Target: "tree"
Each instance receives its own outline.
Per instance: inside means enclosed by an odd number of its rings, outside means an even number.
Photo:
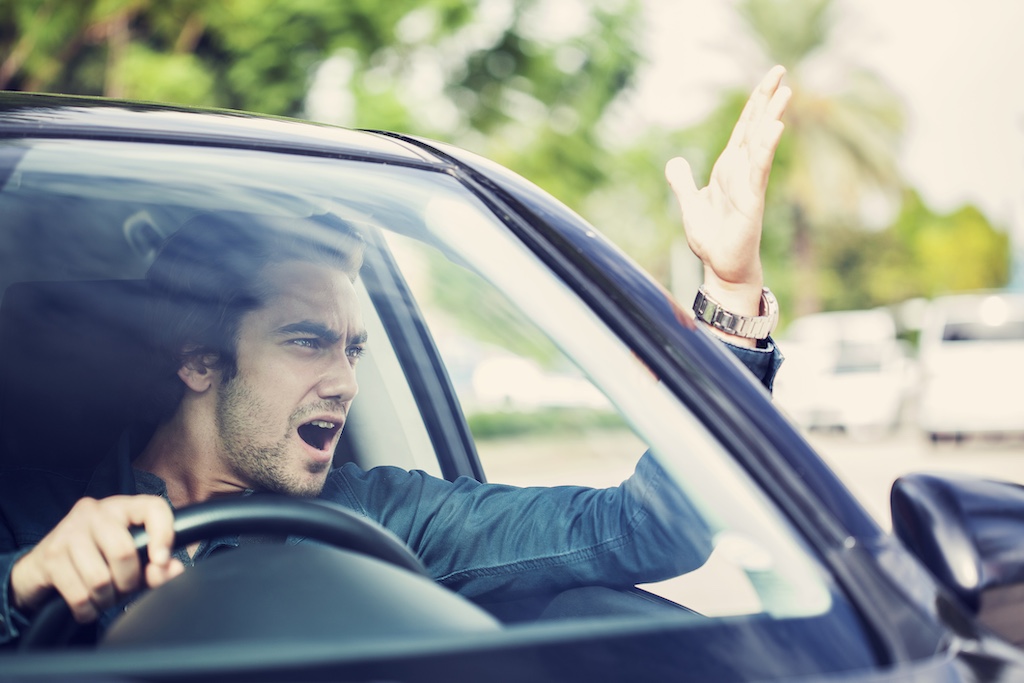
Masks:
[[[976,207],[967,205],[945,214],[937,214],[927,207],[916,192],[907,191],[901,212],[891,230],[906,245],[912,261],[918,296],[933,297],[954,292],[1005,287],[1010,282],[1010,239],[1006,231],[996,229]]]
[[[895,159],[902,128],[902,111],[896,97],[873,75],[836,60],[828,49],[834,22],[831,0],[738,0],[737,10],[758,50],[749,68],[751,85],[776,62],[788,67],[786,81],[795,91],[785,118],[786,128],[769,185],[762,250],[766,276],[790,315],[820,310],[825,304],[820,249],[838,230],[863,229],[870,220],[870,208],[882,204],[882,221],[875,217],[872,229],[882,228],[886,215],[897,211],[903,186]],[[670,255],[681,252],[677,216],[660,171],[668,154],[680,154],[689,160],[699,182],[706,181],[715,160],[723,148],[749,94],[749,84],[724,92],[719,105],[704,121],[680,131],[650,130],[611,161],[610,180],[587,199],[585,214],[681,296],[697,285],[681,277]],[[687,261],[685,267],[697,273],[699,268]]]
[[[794,92],[786,117],[787,130],[773,180],[776,186],[775,198],[784,204],[783,216],[792,223],[791,244],[794,267],[794,311],[797,315],[815,312],[823,307],[819,278],[819,246],[840,228],[865,226],[866,208],[873,200],[897,209],[903,186],[895,155],[902,130],[902,110],[894,94],[872,73],[847,65],[828,62],[826,50],[834,25],[831,0],[743,0],[739,11],[760,44],[767,63],[783,63],[788,69],[788,81]],[[827,81],[815,76],[831,66],[834,70]]]
[[[314,0],[226,0],[217,3],[198,0],[0,0],[0,88],[96,95],[247,110],[286,116],[310,116],[355,127],[396,130],[443,139],[469,148],[513,168],[573,206],[600,184],[611,164],[595,130],[606,109],[631,82],[637,63],[638,0],[607,0],[552,3],[538,0],[393,0],[389,2]],[[317,97],[335,102],[331,107],[314,107]]]
[[[965,206],[945,214],[937,214],[927,207],[916,192],[907,189],[900,213],[893,225],[883,230],[866,230],[850,227],[835,229],[821,249],[822,270],[819,279],[824,307],[829,310],[863,309],[896,304],[915,298],[930,298],[959,291],[1002,288],[1008,284],[1010,259],[1009,238],[1005,232],[997,229],[973,206]]]
[[[71,3],[54,0],[13,0],[4,4],[0,53],[9,55],[0,67],[0,88],[87,94],[244,109],[282,115],[300,115],[312,69],[333,52],[347,48],[365,65],[394,42],[400,21],[413,9],[437,13],[437,34],[454,31],[471,19],[470,7],[451,0],[335,3],[327,0],[287,3],[270,0],[239,0],[211,3],[194,0],[87,0]]]
[[[312,84],[347,96],[351,110],[318,112],[323,119],[350,126],[398,130],[456,142],[507,164],[574,206],[605,178],[605,148],[596,137],[597,126],[609,104],[630,84],[637,65],[639,0],[554,4],[540,0],[395,0],[388,2],[233,0],[212,3],[199,0],[6,0],[0,6],[0,60],[0,88],[95,95],[237,109],[289,116],[309,116],[307,94]],[[326,63],[341,64],[342,78],[321,78]],[[569,18],[561,14],[575,7],[578,12]]]

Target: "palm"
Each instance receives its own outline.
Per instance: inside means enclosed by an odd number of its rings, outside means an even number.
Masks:
[[[760,291],[762,277],[759,250],[766,189],[772,162],[783,128],[781,117],[790,96],[789,88],[779,87],[784,70],[777,66],[767,74],[750,97],[725,149],[714,166],[707,186],[697,191],[688,164],[681,158],[670,160],[666,173],[681,207],[688,245],[704,264],[706,283],[731,288],[746,287]]]

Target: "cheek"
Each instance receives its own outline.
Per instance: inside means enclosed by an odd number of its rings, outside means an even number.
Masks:
[[[289,349],[271,346],[259,348],[251,347],[248,354],[239,357],[246,359],[239,363],[239,375],[265,406],[278,408],[276,412],[285,411],[289,414],[311,394],[315,394],[319,379],[328,369],[331,359],[326,358],[304,357],[298,353],[289,353]]]

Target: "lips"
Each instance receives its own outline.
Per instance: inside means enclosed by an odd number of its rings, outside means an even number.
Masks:
[[[342,421],[319,418],[302,424],[297,429],[299,436],[305,443],[318,450],[328,452],[331,448],[336,435],[340,432],[343,425]]]

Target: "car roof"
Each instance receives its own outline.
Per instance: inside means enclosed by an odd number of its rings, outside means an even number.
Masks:
[[[399,136],[372,131],[361,131],[291,119],[220,109],[205,109],[161,104],[132,102],[101,98],[0,91],[0,134],[6,137],[45,137],[107,139],[178,143],[280,151],[346,158],[370,159],[398,164],[447,166],[449,162],[431,154],[421,146],[410,144]]]

